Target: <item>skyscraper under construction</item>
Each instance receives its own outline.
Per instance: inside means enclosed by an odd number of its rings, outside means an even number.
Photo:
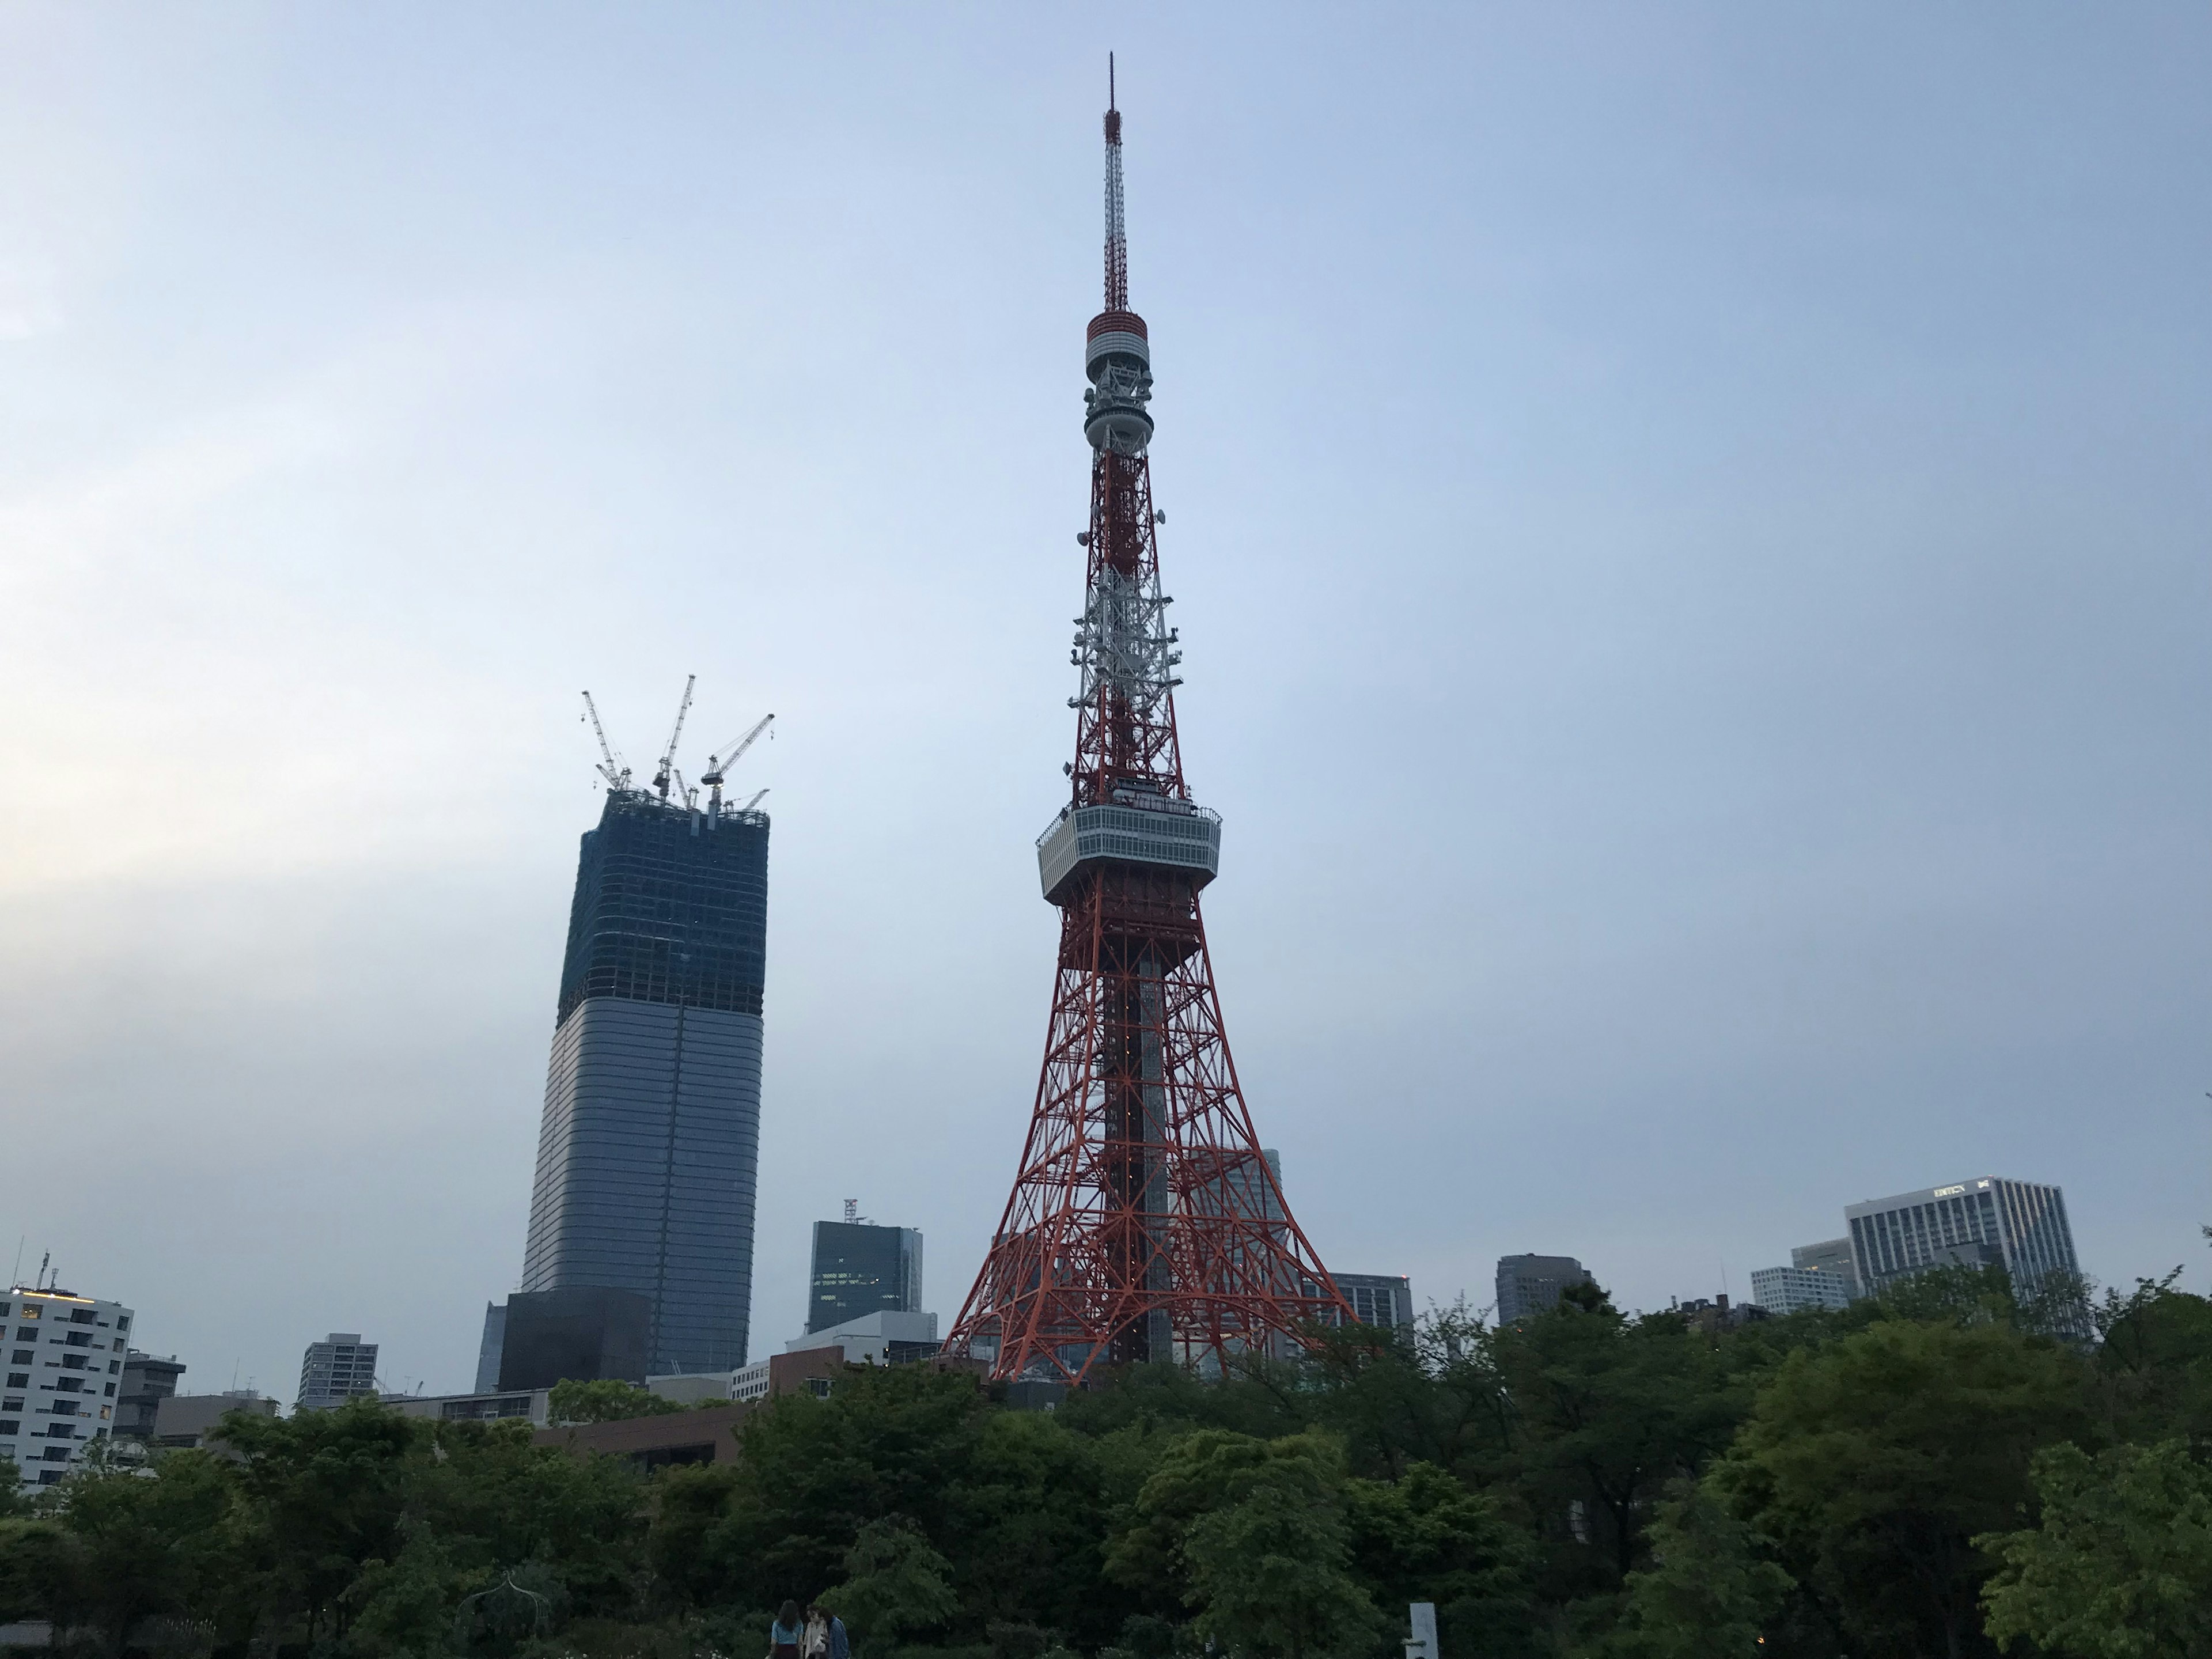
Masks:
[[[747,1359],[759,1127],[769,819],[757,805],[724,805],[722,775],[768,721],[708,763],[706,801],[673,770],[674,737],[651,789],[636,787],[602,738],[607,790],[599,823],[584,834],[558,996],[522,1283],[526,1292],[599,1287],[637,1291],[651,1300],[648,1370],[696,1371],[732,1369]]]

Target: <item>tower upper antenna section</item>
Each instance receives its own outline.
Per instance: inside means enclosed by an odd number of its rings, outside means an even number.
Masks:
[[[1103,118],[1106,157],[1105,191],[1104,307],[1107,311],[1126,311],[1129,305],[1125,227],[1121,116],[1115,105],[1113,58],[1109,52],[1109,106]]]

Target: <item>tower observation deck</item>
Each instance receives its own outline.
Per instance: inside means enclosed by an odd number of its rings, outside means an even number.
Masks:
[[[1218,1376],[1239,1356],[1283,1351],[1305,1340],[1312,1322],[1349,1320],[1350,1311],[1297,1224],[1260,1146],[1229,1052],[1206,944],[1199,894],[1218,873],[1221,820],[1194,800],[1184,778],[1173,702],[1182,653],[1161,582],[1150,472],[1152,353],[1147,324],[1129,307],[1120,116],[1106,112],[1105,307],[1085,330],[1084,434],[1093,453],[1085,592],[1069,659],[1079,675],[1069,797],[1037,840],[1041,887],[1062,915],[1054,996],[1037,1094],[1013,1188],[980,1273],[947,1339],[946,1352],[989,1359],[994,1376],[1084,1381],[1099,1366],[1162,1359]]]

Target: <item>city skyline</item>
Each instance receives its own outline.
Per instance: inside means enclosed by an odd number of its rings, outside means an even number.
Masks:
[[[0,1076],[11,1121],[63,1122],[99,1155],[97,1212],[61,1180],[19,1192],[15,1227],[73,1284],[140,1310],[139,1346],[289,1397],[303,1345],[334,1327],[374,1336],[392,1386],[467,1387],[487,1302],[515,1289],[575,842],[598,811],[580,685],[635,757],[695,671],[711,738],[777,709],[747,769],[776,813],[775,957],[766,994],[753,1355],[802,1329],[809,1223],[854,1190],[898,1194],[942,1291],[981,1260],[1044,1016],[1033,842],[1066,750],[1066,636],[1083,501],[1068,320],[1096,305],[1097,112],[1109,47],[1132,122],[1131,222],[1175,437],[1156,464],[1187,665],[1188,759],[1237,847],[1208,917],[1241,1079],[1322,1261],[1398,1272],[1440,1302],[1529,1246],[1573,1251],[1626,1307],[1776,1264],[1856,1200],[1973,1168],[2062,1186],[2083,1266],[2117,1284],[2182,1263],[2204,1287],[2206,942],[2204,451],[2212,427],[2196,179],[2212,30],[2202,18],[1845,19],[1410,10],[1352,32],[1327,13],[889,20],[863,36],[815,15],[277,17],[221,9],[190,21],[21,11],[5,19],[0,388],[20,442],[0,469],[0,682],[26,732],[0,806]]]

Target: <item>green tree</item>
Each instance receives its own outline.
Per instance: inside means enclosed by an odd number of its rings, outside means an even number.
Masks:
[[[15,1517],[0,1521],[0,1623],[46,1619],[65,1631],[84,1622],[82,1595],[84,1579],[82,1545],[53,1519]]]
[[[2110,1290],[2092,1313],[2100,1339],[2095,1355],[2096,1398],[2107,1434],[2113,1438],[2148,1443],[2179,1436],[2198,1444],[2212,1439],[2212,1301],[2173,1288],[2179,1267],[2162,1280],[2141,1279],[2126,1297]]]
[[[1887,1322],[1819,1348],[1792,1352],[1759,1394],[1750,1418],[1713,1478],[1739,1516],[1776,1545],[1785,1569],[1828,1599],[1855,1641],[1866,1650],[1960,1655],[1984,1650],[1975,1600],[1990,1565],[1972,1540],[2014,1520],[2032,1495],[2027,1474],[2033,1453],[2086,1428],[2081,1362],[2072,1352],[1999,1323],[1927,1324]]]
[[[1443,1651],[1457,1656],[1521,1654],[1533,1646],[1528,1579],[1536,1550],[1524,1530],[1506,1519],[1498,1498],[1474,1492],[1434,1464],[1415,1462],[1395,1483],[1353,1479],[1343,1486],[1347,1530],[1354,1570],[1380,1607],[1394,1610],[1418,1601],[1437,1606]]]
[[[371,1399],[360,1396],[333,1410],[303,1412],[283,1419],[229,1413],[220,1424],[220,1435],[243,1459],[233,1474],[240,1494],[240,1570],[259,1580],[258,1600],[277,1628],[297,1618],[307,1639],[343,1635],[358,1605],[346,1596],[370,1560],[391,1561],[401,1548],[399,1524],[408,1495],[409,1459],[429,1437],[431,1425],[410,1420]]]
[[[846,1578],[817,1599],[843,1620],[854,1633],[893,1646],[908,1634],[939,1628],[952,1617],[959,1604],[950,1583],[951,1565],[905,1517],[891,1516],[863,1526],[844,1562]]]
[[[114,1651],[120,1651],[130,1630],[146,1617],[201,1612],[227,1577],[228,1547],[233,1540],[233,1486],[221,1462],[200,1451],[161,1454],[149,1474],[102,1458],[70,1479],[60,1494],[59,1522],[75,1545],[73,1571],[82,1589],[75,1617],[96,1629]]]
[[[2035,1458],[2032,1476],[2043,1510],[2037,1528],[1983,1536],[1975,1541],[2002,1564],[1982,1593],[1988,1633],[2000,1644],[2024,1638],[2041,1649],[2101,1659],[2212,1659],[2212,1473],[2191,1458],[2185,1443],[2173,1440],[2149,1447],[2117,1446],[2094,1460],[2072,1443],[2047,1448]]]
[[[1382,1626],[1371,1599],[1351,1571],[1350,1541],[1344,1513],[1345,1469],[1340,1442],[1315,1431],[1265,1442],[1218,1430],[1199,1431],[1171,1444],[1139,1496],[1133,1524],[1109,1551],[1109,1569],[1123,1579],[1167,1569],[1181,1586],[1182,1601],[1197,1611],[1193,1631],[1233,1654],[1298,1659],[1310,1653],[1356,1650],[1376,1641]]]
[[[1698,1486],[1680,1482],[1660,1510],[1650,1534],[1652,1565],[1630,1575],[1621,1624],[1604,1651],[1620,1659],[1753,1659],[1795,1586],[1787,1571],[1759,1553],[1748,1528],[1733,1516],[1725,1504]]]
[[[653,1394],[650,1390],[620,1379],[572,1380],[559,1381],[548,1394],[549,1419],[556,1424],[599,1424],[676,1413],[687,1409],[684,1405]]]
[[[1725,1445],[1749,1405],[1752,1386],[1739,1372],[1730,1339],[1707,1339],[1670,1314],[1626,1318],[1593,1286],[1553,1310],[1498,1331],[1493,1346],[1500,1380],[1510,1396],[1514,1423],[1511,1455],[1520,1491],[1555,1539],[1571,1535],[1602,1552],[1603,1572],[1592,1588],[1612,1589],[1637,1563],[1642,1523],[1668,1482],[1698,1474]]]

